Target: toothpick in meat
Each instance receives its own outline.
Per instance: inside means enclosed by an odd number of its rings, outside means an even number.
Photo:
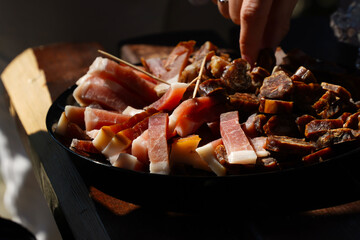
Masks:
[[[101,50],[98,50],[98,52],[114,60],[124,64],[146,75],[154,79],[159,82],[169,85],[170,85],[169,83],[164,80],[161,79],[155,76],[132,64],[113,55]]]

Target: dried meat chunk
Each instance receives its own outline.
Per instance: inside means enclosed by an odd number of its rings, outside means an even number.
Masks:
[[[321,85],[322,88],[328,91],[330,91],[334,93],[339,97],[344,100],[349,100],[351,97],[351,95],[349,91],[343,87],[338,85],[328,83],[324,82],[322,82]]]
[[[266,143],[265,148],[270,151],[279,152],[285,153],[298,154],[303,156],[310,153],[314,150],[315,150],[315,146],[313,143],[305,141],[304,139],[294,138],[286,136],[281,136],[273,135],[268,137]]]
[[[302,66],[300,66],[297,70],[291,77],[292,80],[295,81],[300,81],[306,83],[316,83],[317,81],[315,77],[311,71],[306,68]]]
[[[263,82],[266,77],[270,76],[270,73],[264,68],[260,67],[257,67],[253,68],[250,74],[252,79],[252,85],[257,88],[260,88],[262,86]]]
[[[216,78],[220,78],[222,75],[227,65],[231,64],[230,63],[229,61],[219,56],[215,55],[211,57],[211,60],[209,64],[210,71],[212,75]]]
[[[257,166],[258,166],[262,169],[271,170],[275,170],[279,169],[279,167],[278,163],[276,159],[272,157],[266,157],[264,158],[258,158],[257,162]]]
[[[237,92],[237,93],[228,96],[230,103],[230,105],[241,112],[256,112],[259,107],[259,105],[260,101],[259,101],[258,97],[253,94],[247,93],[241,93]]]
[[[294,86],[294,90],[292,96],[293,101],[296,103],[294,107],[295,107],[295,110],[300,112],[307,113],[315,111],[311,108],[311,105],[315,103],[324,93],[324,91],[321,87],[320,84],[315,83],[311,83],[307,84],[303,82],[299,81],[293,81]]]
[[[202,96],[221,96],[225,97],[226,95],[226,86],[222,80],[218,79],[208,79],[199,84],[199,91]]]
[[[308,163],[313,163],[320,162],[324,160],[328,159],[333,156],[334,156],[335,152],[334,151],[331,147],[327,147],[322,149],[321,149],[303,157],[302,160],[303,162]]]
[[[340,128],[342,128],[343,124],[343,121],[339,119],[315,119],[317,120],[313,120],[307,124],[306,123],[305,129],[305,133],[304,131],[305,137],[306,137],[310,139],[314,139],[320,136],[326,132],[331,129]]]
[[[282,71],[280,71],[275,73],[264,79],[263,85],[261,86],[259,96],[262,97],[272,99],[287,99],[290,97],[293,90],[293,84],[291,79]]]
[[[317,149],[323,148],[342,143],[352,141],[359,139],[359,134],[358,130],[354,130],[349,128],[339,128],[335,129],[331,129],[317,139],[316,144]]]
[[[247,136],[252,137],[256,137],[262,135],[264,131],[263,132],[263,127],[267,121],[268,119],[266,115],[262,114],[255,113],[251,115],[250,115],[246,121],[242,125],[242,127]]]
[[[306,124],[307,124],[313,120],[315,120],[315,116],[314,118],[313,116],[306,114],[303,115],[296,118],[295,123],[297,124],[300,134],[301,132],[304,136],[305,128]]]
[[[291,101],[276,100],[272,99],[267,99],[261,98],[259,108],[259,112],[270,114],[283,114],[292,113],[293,109],[293,102]]]
[[[359,129],[359,125],[360,121],[359,122],[360,112],[355,112],[357,113],[351,114],[351,115],[347,117],[346,121],[344,123],[343,127],[348,128],[354,129],[355,130]]]
[[[249,91],[252,87],[252,80],[250,74],[251,67],[249,63],[243,59],[239,58],[234,60],[228,65],[226,67],[221,77],[221,78],[230,89],[236,92],[244,92]]]
[[[225,165],[227,161],[228,163],[227,153],[224,145],[222,144],[220,144],[216,147],[215,148],[214,153],[216,157],[220,164]]]
[[[300,136],[297,126],[295,122],[295,117],[291,115],[274,115],[269,119],[263,127],[264,133],[269,136],[272,135],[296,137]]]
[[[319,100],[312,105],[312,108],[316,111],[317,115],[324,119],[329,118],[331,118],[335,116],[341,112],[341,109],[342,103],[339,97],[336,96],[333,92],[329,91],[327,91]]]

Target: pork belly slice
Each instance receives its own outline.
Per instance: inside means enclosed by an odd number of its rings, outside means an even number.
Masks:
[[[80,128],[85,129],[84,114],[85,108],[83,107],[68,105],[66,106],[64,111],[66,116],[69,121],[74,123],[78,125]]]
[[[148,107],[150,107],[154,108],[160,111],[165,110],[171,111],[172,110],[179,104],[188,86],[188,84],[184,83],[172,83],[170,87],[162,97],[153,103]]]
[[[253,148],[254,149],[257,156],[258,157],[266,157],[270,155],[270,152],[269,152],[265,149],[267,137],[261,136],[260,137],[250,138],[250,142]]]
[[[199,98],[194,98],[183,101],[173,112],[170,116],[169,121],[169,127],[170,131],[176,133],[182,137],[189,135],[193,133],[203,124],[207,122],[213,122],[219,120],[219,115],[227,109],[221,104],[213,98],[209,97],[197,97]]]
[[[120,153],[116,159],[112,162],[112,166],[120,168],[122,168],[137,171],[142,171],[144,167],[144,165],[134,156],[130,154],[126,153]]]
[[[96,109],[88,107],[86,107],[84,113],[84,118],[86,131],[90,131],[94,129],[99,129],[104,126],[107,126],[123,122],[129,120],[131,116],[129,115],[122,114],[117,112],[109,111],[101,109]]]
[[[149,137],[148,130],[145,130],[142,134],[135,139],[133,141],[131,147],[131,154],[136,157],[137,157],[138,160],[144,164],[149,165],[148,146],[148,141]]]
[[[174,140],[171,146],[170,159],[171,164],[175,164],[179,163],[189,165],[195,168],[210,171],[210,169],[208,165],[199,155],[196,150],[201,139],[198,135],[191,135],[183,138],[179,138]]]
[[[154,89],[155,86],[156,85],[142,78],[131,68],[127,66],[121,65],[107,58],[97,57],[89,68],[87,75],[98,76],[104,79],[108,79],[118,83],[119,84],[129,91],[133,92],[137,97],[141,99],[148,104],[153,102],[158,99],[157,95]]]
[[[236,111],[228,112],[220,115],[220,131],[226,151],[228,155],[228,162],[232,164],[255,164],[256,162],[257,156],[247,137],[241,127],[239,121],[238,112]]]
[[[222,144],[222,139],[217,139],[203,146],[197,148],[196,151],[200,157],[202,159],[206,162],[211,170],[218,176],[225,176],[226,174],[226,169],[218,160],[215,153],[215,150],[218,145]]]
[[[61,136],[61,140],[64,140],[64,144],[67,145],[69,140],[74,139],[72,138],[87,140],[90,138],[85,134],[87,133],[76,124],[72,122],[70,122],[66,115],[63,111],[55,127],[54,133],[60,136]]]
[[[98,103],[104,108],[113,110],[122,112],[128,105],[132,106],[136,108],[141,108],[146,105],[138,96],[129,91],[116,82],[109,80],[103,79],[99,77],[95,76],[91,76],[74,90],[73,95],[76,101],[82,106],[87,106],[93,103]]]
[[[169,155],[167,140],[168,124],[168,113],[160,113],[155,115],[154,115],[149,118],[149,125],[148,132],[149,136],[148,143],[148,152],[150,164],[150,173],[166,174],[170,174],[170,170]]]

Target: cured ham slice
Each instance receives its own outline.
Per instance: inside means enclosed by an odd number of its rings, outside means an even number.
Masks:
[[[121,65],[107,58],[97,57],[89,68],[87,75],[98,76],[104,79],[108,79],[116,82],[128,90],[133,92],[139,98],[148,103],[153,102],[158,99],[157,95],[154,89],[155,86],[156,85],[140,77],[140,75],[136,74],[134,70],[127,66]]]
[[[198,135],[190,135],[190,136],[183,138],[176,139],[172,144],[171,149],[170,158],[170,162],[174,164],[179,163],[189,165],[195,168],[210,171],[210,169],[208,165],[199,155],[196,150],[198,146],[201,139]]]
[[[104,108],[118,111],[122,111],[129,105],[130,105],[136,108],[141,108],[146,105],[145,103],[138,98],[138,96],[127,90],[119,84],[115,82],[110,80],[106,80],[96,76],[89,76],[86,81],[83,82],[74,90],[73,95],[76,101],[82,106],[87,106],[95,102],[99,104]]]
[[[177,44],[177,45],[172,51],[168,57],[164,65],[164,68],[168,71],[159,76],[164,80],[169,80],[174,78],[178,79],[181,73],[188,63],[188,60],[193,50],[195,43],[195,41],[189,41],[185,42],[181,42]]]
[[[84,112],[84,116],[85,126],[86,131],[90,131],[94,129],[99,129],[104,126],[107,126],[123,122],[129,120],[131,116],[115,112],[100,109],[96,109],[88,107],[86,107]]]
[[[148,138],[149,140],[148,130],[146,130],[139,136],[135,139],[133,140],[131,148],[131,154],[135,156],[138,160],[144,164],[148,165],[149,164],[148,147]]]
[[[220,115],[220,131],[226,151],[228,155],[228,162],[232,164],[255,164],[256,162],[257,156],[247,137],[241,127],[239,122],[238,111],[231,111],[233,112],[228,112]]]
[[[218,145],[222,144],[222,139],[217,139],[201,147],[198,147],[196,150],[200,157],[202,159],[206,162],[212,171],[218,176],[225,176],[226,174],[226,169],[218,160],[215,153],[215,150]]]
[[[180,102],[188,86],[188,84],[182,83],[172,83],[171,86],[161,98],[149,106],[156,109],[160,111],[165,110],[173,110]]]
[[[154,115],[149,118],[149,127],[148,129],[149,133],[148,145],[148,149],[150,164],[150,173],[166,174],[170,174],[170,167],[167,141],[168,121],[168,113],[160,113],[155,115]]]
[[[208,97],[200,97],[189,99],[184,101],[174,110],[169,119],[169,128],[171,132],[175,131],[179,136],[183,137],[193,133],[204,123],[218,121],[220,113],[225,112],[225,106],[217,102],[214,98]]]

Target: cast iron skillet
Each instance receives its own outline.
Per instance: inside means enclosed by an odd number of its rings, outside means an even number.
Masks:
[[[237,175],[220,177],[214,176],[171,176],[138,172],[117,168],[96,160],[82,156],[72,151],[58,140],[52,129],[53,124],[57,122],[66,104],[74,102],[72,95],[75,85],[67,90],[54,101],[48,112],[46,120],[47,129],[52,138],[65,149],[87,184],[93,186],[106,193],[116,198],[144,206],[160,208],[167,210],[182,212],[207,211],[280,212],[285,211],[299,211],[331,206],[360,199],[360,165],[359,154],[360,148],[348,149],[342,154],[321,163],[278,171]]]

